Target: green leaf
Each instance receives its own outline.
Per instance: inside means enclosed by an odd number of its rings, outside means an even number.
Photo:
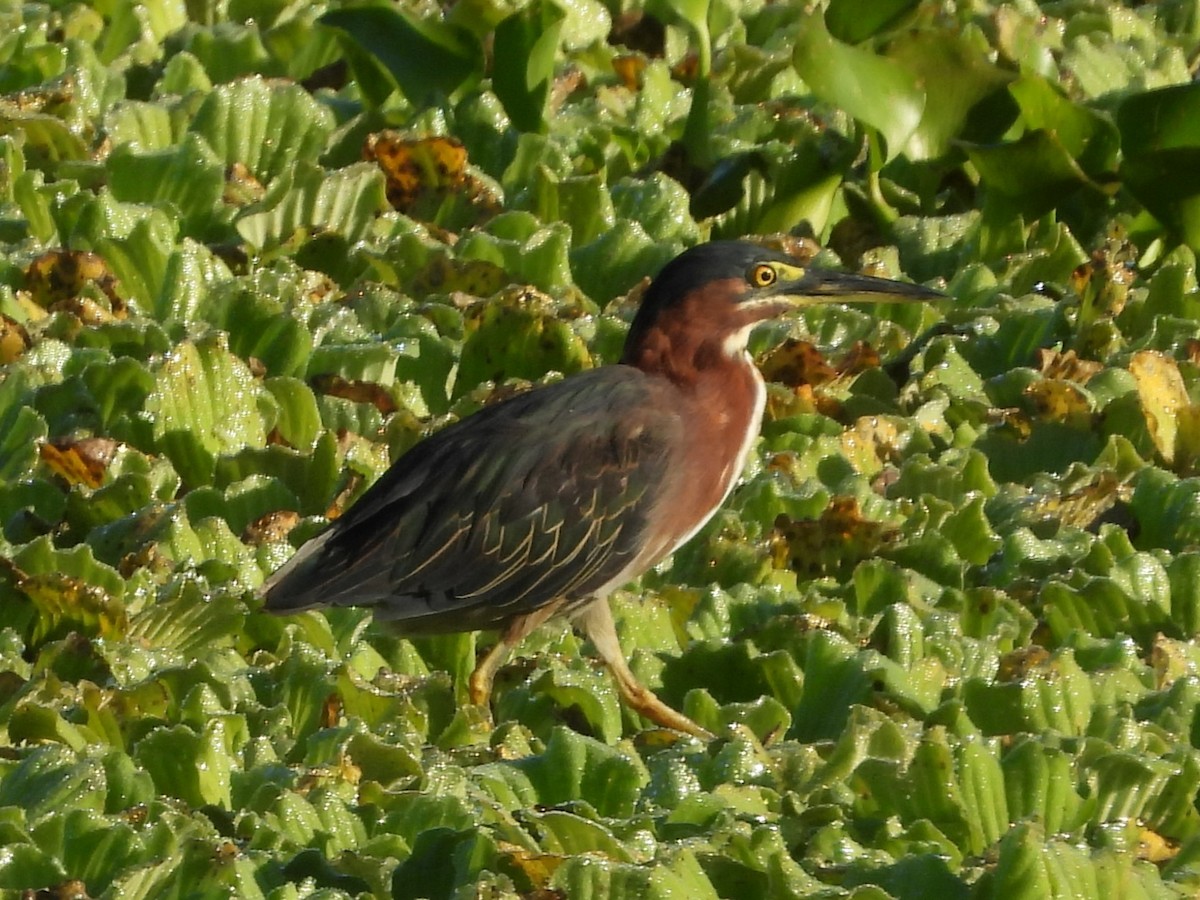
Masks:
[[[613,861],[597,856],[584,855],[572,857],[557,869],[551,883],[566,895],[581,900],[599,900],[604,897],[613,900],[666,900],[679,896],[695,897],[699,900],[716,900],[718,894],[694,855],[687,850],[683,850],[649,868]]]
[[[44,823],[35,830],[35,837],[42,847],[54,847],[57,851],[56,855],[73,878],[92,885],[107,885],[116,875],[149,859],[143,840],[129,824],[82,809],[70,809],[51,822]]]
[[[690,197],[677,181],[657,172],[644,179],[624,178],[613,185],[610,192],[614,213],[619,219],[625,219],[638,225],[655,240],[661,242],[678,242],[689,245],[699,241],[700,230],[689,212]],[[657,267],[652,264],[645,271],[654,271]]]
[[[898,35],[888,46],[887,57],[913,76],[925,92],[925,101],[919,124],[904,147],[897,147],[911,160],[926,160],[939,158],[950,151],[955,140],[963,137],[974,110],[989,96],[1001,88],[1012,77],[991,62],[979,46],[965,35],[945,30],[914,30]],[[1030,127],[1046,127],[1031,123]]]
[[[62,745],[48,744],[30,749],[14,767],[5,772],[5,777],[0,780],[0,807],[18,807],[24,810],[29,821],[36,822],[44,817],[59,815],[65,810],[84,809],[99,812],[104,809],[105,777],[103,766],[98,760],[77,757],[75,753]]]
[[[320,416],[315,397],[309,386],[299,379],[288,377],[267,378],[264,385],[278,403],[279,415],[274,427],[282,438],[294,447],[303,448],[311,447],[321,428]]]
[[[204,229],[215,216],[225,185],[224,169],[208,146],[197,135],[188,135],[183,142],[168,149],[139,152],[128,147],[115,150],[106,161],[111,191],[117,200],[141,203],[166,205],[167,209],[183,218],[183,233],[203,237]]]
[[[886,143],[887,158],[892,158],[901,153],[920,124],[926,100],[915,77],[898,64],[871,52],[842,43],[831,36],[820,13],[811,13],[802,21],[793,51],[793,65],[808,86],[821,101],[840,108],[867,125],[879,131]]]
[[[851,646],[843,639],[827,632],[814,633],[806,643],[806,653],[802,666],[805,678],[803,696],[793,715],[795,735],[802,741],[834,738],[841,732],[847,720],[851,706],[865,701],[871,690],[871,684],[863,665]]]
[[[108,112],[105,118],[105,129],[116,150],[122,150],[132,153],[147,153],[166,150],[176,143],[180,137],[170,110],[165,105],[130,100],[119,103]]]
[[[9,842],[6,847],[5,858],[0,861],[0,888],[15,891],[35,890],[39,885],[62,884],[68,879],[68,875],[61,862],[52,855],[40,849],[31,842]]]
[[[359,47],[376,58],[410,102],[416,105],[425,105],[439,97],[449,97],[479,79],[482,70],[483,54],[474,36],[435,19],[418,19],[396,8],[383,6],[362,6],[328,11],[318,20],[321,24],[340,30]]]
[[[13,368],[0,379],[0,482],[14,481],[26,475],[38,457],[37,443],[47,437],[48,429],[44,419],[28,405],[30,384],[21,370]]]
[[[100,57],[106,62],[113,62],[125,52],[132,58],[147,59],[146,54],[155,51],[168,35],[184,27],[188,23],[187,7],[177,0],[160,0],[148,3],[138,3],[121,0],[112,6],[110,26],[105,30],[99,45]]]
[[[126,235],[115,236],[110,233],[98,236],[95,242],[96,251],[101,255],[118,280],[121,295],[148,310],[160,311],[169,261],[177,239],[177,226],[165,212],[157,210],[135,222]]]
[[[602,306],[627,292],[643,278],[646,271],[656,271],[683,247],[679,244],[655,242],[636,220],[618,219],[614,226],[595,240],[573,250],[570,256],[571,271],[574,281],[587,296]]]
[[[978,852],[990,847],[1004,835],[1009,828],[1010,816],[1005,790],[1006,785],[995,744],[989,745],[981,741],[968,741],[960,748],[956,759],[970,833],[970,845]]]
[[[1009,85],[1009,91],[1017,102],[1024,125],[1031,130],[1043,130],[1053,134],[1078,162],[1083,170],[1093,177],[1113,172],[1122,139],[1111,119],[1087,107],[1072,102],[1048,80],[1038,77],[1027,76]]]
[[[1050,730],[1063,735],[1082,735],[1091,719],[1095,697],[1091,681],[1075,661],[1070,651],[1061,651],[1042,662],[1037,655],[1022,679],[990,683],[978,678],[969,679],[963,686],[963,698],[970,717],[986,735],[1001,735],[1021,732],[1040,733]]]
[[[65,185],[55,184],[48,188],[43,185],[43,175],[39,170],[22,171],[13,181],[13,198],[26,221],[29,232],[38,239],[44,242],[48,242],[57,235],[57,229],[52,212],[51,197],[60,196],[67,192]]]
[[[647,780],[646,772],[636,757],[576,733],[564,727],[558,727],[552,733],[544,753],[513,763],[514,768],[525,774],[536,791],[540,804],[551,806],[575,800],[587,801],[602,816],[627,816],[631,814],[640,792]]]
[[[314,165],[302,163],[295,166],[294,175],[278,178],[273,188],[261,202],[247,208],[235,219],[238,232],[253,248],[270,251],[299,235],[331,230],[353,242],[365,236],[378,213],[386,207],[385,179],[378,166],[362,163],[327,174]]]
[[[865,6],[852,0],[831,0],[824,16],[826,26],[833,37],[849,44],[856,44],[876,35],[894,24],[918,5],[917,0],[884,0]]]
[[[1190,84],[1130,95],[1118,109],[1117,124],[1121,134],[1123,156],[1120,173],[1125,186],[1156,218],[1179,234],[1192,249],[1200,248],[1200,130],[1196,125],[1200,111],[1200,86]]]
[[[607,743],[615,743],[622,735],[621,712],[618,698],[607,679],[607,673],[590,668],[584,669],[552,669],[542,673],[529,687],[530,698],[547,697],[561,710],[577,709],[588,722],[596,735]],[[508,692],[498,709],[504,718],[523,718],[511,701],[518,699],[515,692]]]
[[[522,131],[540,132],[544,130],[548,102],[553,81],[561,32],[566,19],[566,12],[553,0],[535,0],[505,19],[496,27],[494,37],[493,88],[514,126]]]
[[[287,312],[284,302],[257,290],[241,289],[235,283],[215,293],[215,297],[199,305],[200,318],[227,333],[231,351],[241,358],[258,360],[269,374],[294,376],[302,373],[312,351],[312,333],[296,316]]]
[[[147,647],[173,650],[185,658],[202,656],[213,648],[228,646],[244,619],[244,615],[233,599],[227,595],[204,596],[193,582],[188,582],[177,597],[150,606],[132,617],[129,626],[129,637]]]
[[[206,96],[211,92],[213,84],[200,60],[190,52],[181,51],[171,57],[166,63],[161,77],[155,86],[155,90],[159,95]]]
[[[148,424],[136,418],[136,413],[142,409],[145,400],[154,389],[154,377],[143,363],[129,357],[121,357],[110,362],[94,363],[83,370],[82,377],[95,404],[98,417],[104,433],[135,443],[142,443],[133,437],[135,428]]]
[[[193,26],[185,31],[185,49],[199,61],[210,79],[217,84],[232,82],[239,77],[257,74],[273,74],[270,57],[263,43],[259,28],[252,24],[246,25],[233,22],[223,22],[216,26]]]
[[[1098,637],[1113,637],[1123,633],[1148,643],[1161,629],[1169,627],[1170,612],[1163,596],[1142,590],[1129,591],[1114,578],[1094,578],[1072,586],[1054,580],[1043,587],[1041,598],[1046,622],[1055,638],[1061,642],[1073,631],[1080,630]]]
[[[29,575],[63,575],[78,579],[99,588],[115,600],[120,600],[124,593],[126,584],[115,570],[95,559],[89,546],[84,545],[59,549],[44,535],[24,545],[13,557],[13,561]]]
[[[247,446],[260,447],[266,442],[263,423],[256,399],[257,389],[246,364],[227,350],[225,335],[219,333],[200,342],[184,342],[177,347],[156,374],[156,388],[146,400],[146,409],[154,423],[154,438],[159,450],[167,455],[187,485],[196,486],[211,482],[216,458]]]
[[[323,514],[335,497],[339,486],[338,479],[341,470],[336,434],[323,429],[312,447],[293,449],[274,444],[264,449],[245,449],[235,455],[221,458],[216,463],[214,480],[217,486],[224,486],[242,480],[256,473],[278,478],[300,501],[299,512],[303,515]]]
[[[485,866],[494,865],[491,861],[497,852],[494,842],[487,833],[472,829],[455,832],[443,827],[435,827],[420,833],[414,842],[411,855],[392,873],[391,896],[397,900],[418,900],[435,897],[451,897],[456,887],[469,885]]]
[[[1028,132],[1017,141],[994,145],[965,144],[964,149],[978,171],[983,183],[1004,202],[1003,212],[1014,211],[1031,219],[1040,217],[1082,188],[1098,190],[1056,134],[1039,128]]]
[[[1044,829],[1034,822],[1015,826],[1001,842],[994,880],[990,886],[995,897],[1013,898],[1017,900],[1033,900],[1063,894],[1053,890],[1055,870],[1060,870],[1068,860],[1076,872],[1079,862],[1078,855],[1059,843],[1052,870],[1045,857],[1048,848],[1044,844]]]
[[[591,367],[591,360],[582,338],[565,322],[553,315],[553,308],[545,296],[523,291],[502,294],[483,304],[477,314],[473,329],[463,344],[453,395],[457,399],[485,381],[501,381],[507,378],[537,379],[552,371],[570,374]]]
[[[711,3],[710,0],[663,0],[665,6],[691,28],[695,34],[708,33],[708,16]]]
[[[461,260],[486,260],[502,268],[515,279],[548,292],[560,292],[571,284],[571,274],[568,254],[572,242],[565,226],[559,223],[543,228],[530,213],[516,211],[493,218],[488,224],[486,231],[476,231],[465,236],[455,250]]]
[[[1081,812],[1084,805],[1075,785],[1071,756],[1060,749],[1046,746],[1037,738],[1025,737],[1006,753],[1001,762],[1010,817],[1014,822],[1035,821],[1043,823],[1047,830],[1056,834],[1070,833],[1081,826]]]
[[[88,147],[80,137],[60,118],[42,113],[22,111],[11,107],[0,107],[0,135],[19,134],[24,137],[29,161],[52,169],[55,164],[65,161],[76,161],[85,159],[88,154]]]
[[[210,720],[200,733],[184,725],[156,728],[139,740],[134,749],[134,759],[150,773],[159,792],[194,806],[214,805],[229,808],[231,803],[230,784],[232,761],[228,741],[231,736],[229,723],[225,717]]]
[[[324,149],[333,129],[333,115],[300,86],[269,83],[258,76],[218,86],[209,94],[196,112],[188,130],[203,138],[226,168],[239,164],[245,165],[260,182],[268,184],[288,171],[298,162],[313,162]]]
[[[585,853],[598,853],[623,862],[632,862],[631,854],[611,832],[601,824],[565,811],[549,810],[543,813],[534,815],[533,819],[544,833],[543,843],[550,852],[567,856],[572,856]]]
[[[1144,819],[1145,808],[1172,786],[1172,779],[1179,774],[1179,768],[1166,760],[1148,758],[1139,753],[1115,752],[1102,756],[1093,763],[1092,769],[1095,778],[1096,802],[1094,821],[1101,822]]]

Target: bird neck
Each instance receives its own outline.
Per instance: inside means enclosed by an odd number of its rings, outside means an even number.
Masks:
[[[680,388],[690,389],[707,380],[725,380],[733,371],[758,373],[745,349],[745,335],[737,332],[725,336],[700,333],[696,330],[687,330],[650,328],[635,345],[626,347],[621,362],[635,367],[648,374],[666,378]]]
[[[681,388],[689,388],[710,377],[727,381],[733,376],[730,386],[761,381],[746,349],[750,332],[760,321],[777,316],[781,310],[764,305],[750,306],[729,302],[730,289],[717,282],[664,309],[650,321],[636,320],[627,339],[621,362],[635,367],[649,374],[665,377]]]
[[[630,328],[621,361],[646,373],[664,377],[684,389],[711,375],[720,378],[734,377],[734,382],[751,386],[762,381],[745,349],[754,325],[791,310],[793,303],[783,296],[748,302],[740,299],[747,286],[742,278],[723,278],[695,289],[678,300],[665,304],[648,297]]]
[[[655,514],[665,524],[651,531],[659,536],[657,541],[647,545],[642,561],[652,565],[693,537],[723,503],[738,480],[756,440],[765,405],[766,391],[764,380],[742,344],[734,337],[685,339],[682,331],[649,329],[644,340],[627,350],[625,362],[638,367],[656,382],[655,387],[665,407],[664,415],[673,417],[683,426],[683,448],[676,454],[669,477],[665,480]]]

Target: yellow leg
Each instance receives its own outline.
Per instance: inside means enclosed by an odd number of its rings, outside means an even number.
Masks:
[[[495,673],[507,657],[510,647],[502,638],[489,650],[470,675],[468,683],[468,694],[471,703],[477,706],[488,707]]]
[[[663,703],[654,693],[640,683],[628,666],[615,631],[615,626],[607,600],[597,600],[576,616],[576,621],[595,646],[598,654],[613,674],[620,694],[630,708],[658,725],[705,739],[713,739],[713,735],[687,717]]]
[[[468,694],[472,704],[488,708],[495,674],[513,648],[529,634],[557,612],[563,601],[558,600],[531,613],[517,617],[509,622],[496,644],[488,651],[469,677],[468,686]]]

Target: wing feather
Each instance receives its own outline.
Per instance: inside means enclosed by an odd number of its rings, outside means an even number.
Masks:
[[[619,366],[593,370],[490,407],[421,442],[395,464],[345,515],[296,554],[264,587],[267,608],[283,612],[325,605],[367,605],[411,631],[456,631],[490,627],[556,600],[584,598],[625,571],[635,557],[668,473],[669,451],[682,440],[682,425],[669,404],[663,404],[659,386],[634,368]]]

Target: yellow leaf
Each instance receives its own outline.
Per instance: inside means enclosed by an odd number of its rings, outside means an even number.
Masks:
[[[1175,361],[1163,354],[1155,351],[1141,351],[1133,355],[1129,365],[1129,370],[1136,380],[1140,403],[1147,422],[1148,429],[1156,448],[1166,463],[1173,464],[1176,456],[1179,412],[1190,405],[1184,382]]]
[[[0,315],[0,364],[6,364],[14,361],[27,350],[31,342],[27,331],[20,323],[6,316]]]
[[[1179,853],[1179,847],[1162,836],[1148,828],[1142,828],[1138,838],[1137,857],[1155,864],[1169,861]]]

